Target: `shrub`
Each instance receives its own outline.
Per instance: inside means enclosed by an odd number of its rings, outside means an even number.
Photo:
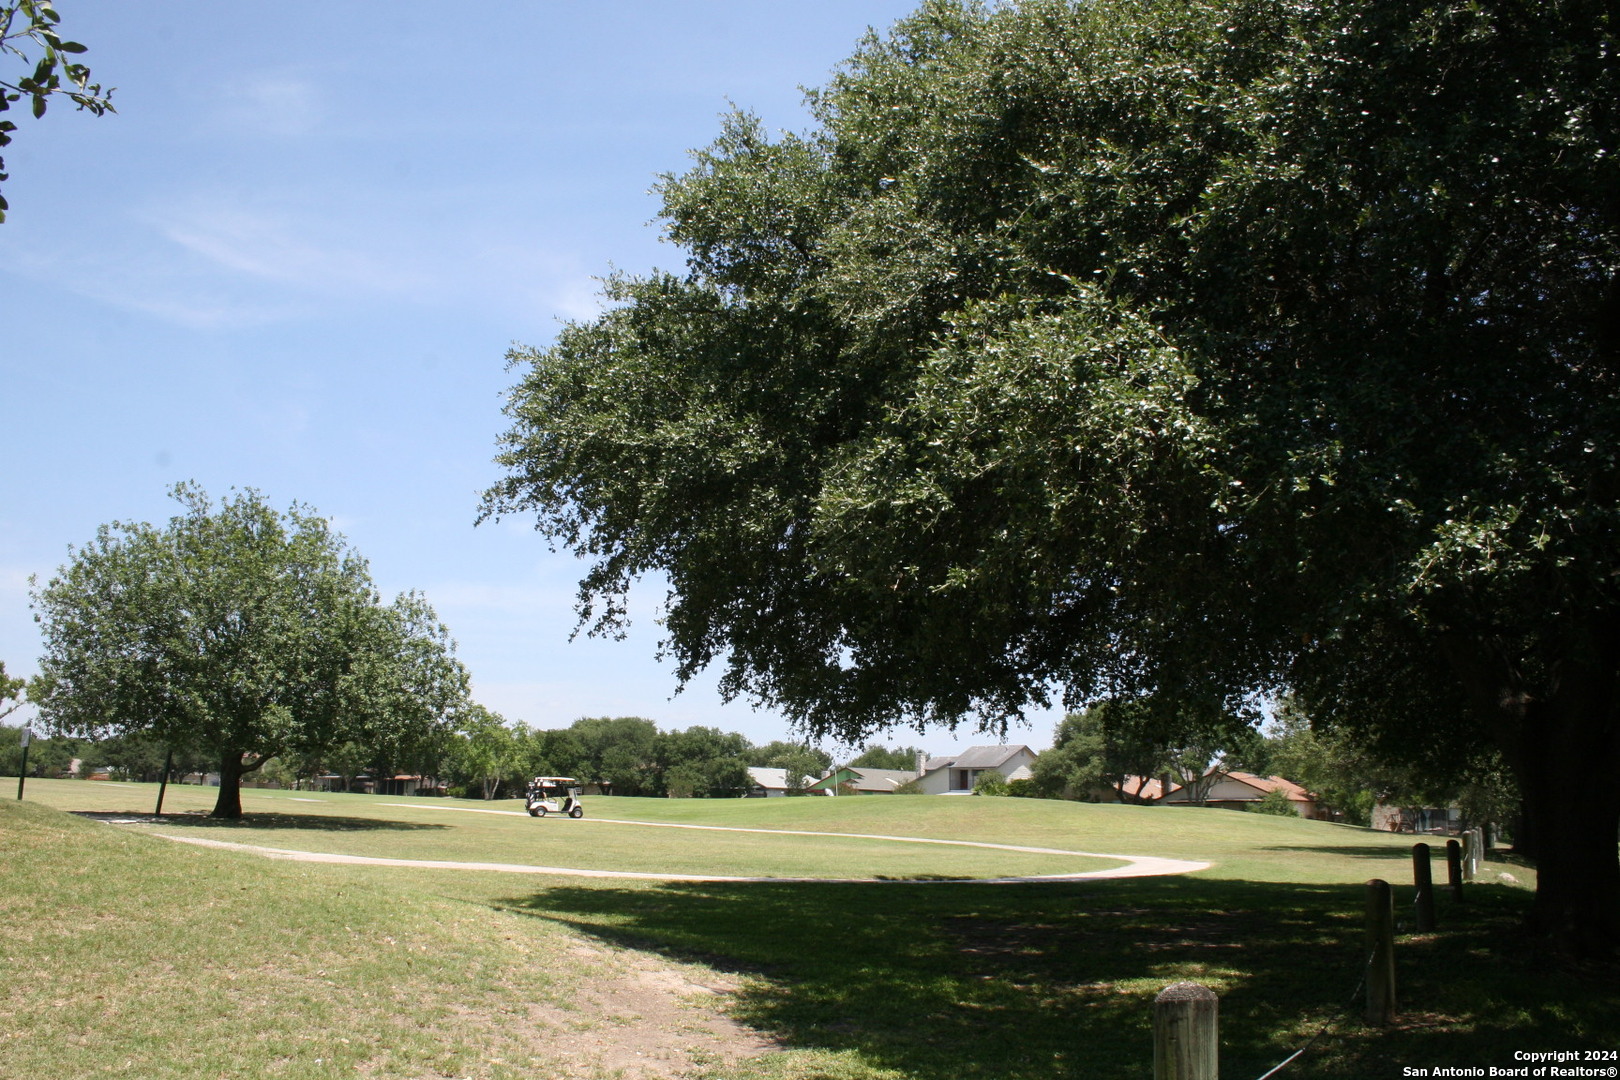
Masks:
[[[1010,794],[1008,782],[1001,772],[994,770],[987,770],[980,775],[975,782],[973,791],[975,795],[996,796],[1006,796]]]
[[[1280,816],[1298,816],[1294,805],[1285,792],[1279,789],[1274,789],[1266,792],[1254,807],[1255,812]]]

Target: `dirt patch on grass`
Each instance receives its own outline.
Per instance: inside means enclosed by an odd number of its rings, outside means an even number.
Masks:
[[[693,966],[679,965],[645,953],[600,949],[581,944],[570,947],[572,961],[586,965],[594,974],[578,983],[566,1008],[538,999],[528,1006],[529,1037],[524,1040],[528,1054],[551,1070],[547,1074],[561,1078],[622,1077],[626,1080],[673,1080],[724,1065],[731,1065],[781,1048],[778,1044],[728,1017],[725,1011],[728,996],[739,988],[736,978]]]

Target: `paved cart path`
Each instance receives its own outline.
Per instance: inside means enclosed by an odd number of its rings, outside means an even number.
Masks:
[[[1149,856],[1101,853],[984,842],[887,835],[733,827],[593,818],[589,824],[763,834],[877,840],[902,843],[968,847],[1025,853],[1123,861],[1123,866],[1065,874],[963,879],[797,878],[622,871],[464,861],[420,860],[299,851],[164,833],[153,833],[162,838],[195,845],[250,852],[273,858],[299,861],[430,869],[469,870],[579,877],[687,882],[951,884],[993,884],[1076,881],[1183,874],[1205,869],[1210,863]],[[525,812],[401,803],[385,805],[459,812],[527,816]],[[113,823],[156,823],[152,818],[118,818]]]

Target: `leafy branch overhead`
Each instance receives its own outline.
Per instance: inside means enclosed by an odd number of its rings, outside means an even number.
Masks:
[[[90,82],[91,68],[70,58],[88,51],[84,44],[63,38],[58,29],[60,17],[48,0],[12,0],[0,3],[0,60],[17,59],[28,73],[14,79],[0,78],[0,113],[8,112],[13,105],[28,97],[33,117],[43,117],[52,96],[64,95],[78,107],[99,116],[115,110],[111,102],[112,87],[103,92],[101,85]],[[0,147],[9,146],[16,124],[8,118],[0,120]],[[0,223],[5,221],[6,200],[0,195]],[[0,157],[0,183],[10,178]]]

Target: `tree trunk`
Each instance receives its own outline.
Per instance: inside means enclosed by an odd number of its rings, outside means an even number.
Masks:
[[[1608,783],[1620,766],[1620,615],[1606,611],[1587,620],[1570,619],[1538,686],[1520,677],[1525,666],[1505,650],[1481,642],[1465,648],[1457,638],[1441,641],[1446,656],[1486,718],[1487,728],[1520,783],[1522,802],[1515,848],[1534,859],[1539,879],[1530,928],[1547,938],[1557,952],[1570,959],[1613,959],[1620,955],[1620,805]]]
[[[1550,938],[1560,953],[1575,959],[1613,958],[1620,950],[1620,806],[1607,782],[1620,764],[1620,739],[1613,717],[1613,706],[1571,710],[1569,704],[1599,705],[1579,693],[1574,702],[1562,701],[1528,709],[1519,776],[1523,790],[1525,815],[1538,876],[1538,886],[1532,917],[1534,929]]]
[[[1518,815],[1513,824],[1513,846],[1515,853],[1534,859],[1540,851],[1538,824],[1534,808],[1530,806],[1527,800],[1521,797]]]
[[[246,771],[243,765],[244,754],[238,752],[224,752],[221,757],[219,793],[213,810],[209,817],[238,820],[242,817],[241,798],[241,780]]]

